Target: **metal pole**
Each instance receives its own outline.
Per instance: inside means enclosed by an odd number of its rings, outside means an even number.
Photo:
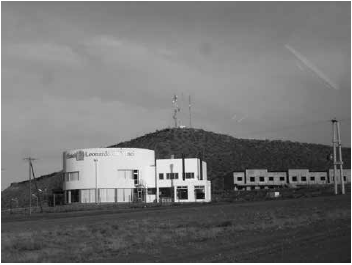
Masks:
[[[32,195],[31,190],[31,166],[30,161],[31,161],[30,159],[32,158],[28,158],[29,164],[29,215],[31,215],[31,199]]]
[[[341,143],[340,132],[340,128],[338,120],[336,123],[337,125],[337,137],[339,152],[339,156],[340,174],[341,182],[342,194],[345,194],[345,188],[343,176],[343,168],[342,151]]]
[[[98,160],[96,159],[94,159],[95,165],[95,174],[96,182],[95,197],[95,202],[98,203],[98,186],[97,171],[97,164]]]
[[[336,158],[336,135],[335,124],[336,120],[332,120],[333,130],[333,158],[334,174],[334,191],[336,196],[338,194],[337,187],[337,175]]]

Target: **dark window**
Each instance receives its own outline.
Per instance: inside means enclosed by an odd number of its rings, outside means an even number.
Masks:
[[[164,197],[173,198],[173,188],[160,188],[159,191],[159,195],[160,197]]]
[[[346,176],[343,177],[344,179],[345,182],[347,178],[346,177]]]
[[[149,195],[155,195],[156,193],[156,188],[148,188],[147,191]]]
[[[164,179],[164,174],[163,173],[159,173],[159,179],[162,180]]]
[[[237,177],[237,181],[242,181],[242,177]]]
[[[260,176],[259,179],[260,182],[264,182],[265,180],[263,176]]]
[[[178,173],[166,173],[166,179],[178,179]]]
[[[255,177],[250,177],[250,182],[255,182]]]
[[[296,182],[297,180],[297,176],[293,176],[292,179],[292,181]]]
[[[138,170],[133,170],[133,174],[134,184],[137,185],[139,184]]]
[[[71,203],[79,202],[79,190],[71,190]]]
[[[325,176],[322,176],[320,177],[321,181],[325,181],[326,180]]]
[[[274,177],[269,177],[269,181],[274,181]]]
[[[181,200],[187,200],[188,198],[188,190],[187,186],[181,186],[177,187],[177,198]]]
[[[302,176],[301,179],[301,181],[307,181],[307,178],[304,176]]]
[[[185,173],[186,177],[185,175],[186,179],[194,179],[194,173]]]
[[[280,181],[285,181],[285,177],[280,177]]]
[[[194,188],[195,194],[195,198],[198,199],[205,199],[205,187],[203,186],[195,186]]]
[[[313,176],[311,176],[310,179],[311,181],[315,181],[315,177]]]

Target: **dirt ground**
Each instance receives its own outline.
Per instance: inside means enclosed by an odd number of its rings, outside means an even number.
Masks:
[[[351,198],[349,194],[345,196],[333,196],[244,203],[228,203],[193,206],[181,206],[169,208],[156,208],[127,210],[110,212],[106,211],[72,213],[68,215],[62,214],[55,214],[39,215],[29,218],[11,218],[7,217],[2,219],[2,262],[15,262],[16,252],[12,252],[8,240],[20,234],[29,233],[37,234],[46,233],[60,229],[75,229],[75,227],[119,224],[121,229],[115,234],[108,232],[107,237],[113,237],[135,227],[136,233],[129,232],[129,236],[135,237],[139,233],[142,239],[134,239],[123,248],[115,249],[111,248],[107,251],[101,251],[82,261],[100,262],[256,262],[351,262]],[[28,260],[42,262],[56,262],[79,261],[70,259],[68,255],[60,260],[67,249],[63,248],[62,252],[56,256],[52,255],[47,251],[44,259]],[[151,233],[163,235],[167,239],[159,241],[157,236],[148,241],[144,241]],[[177,239],[166,237],[165,233],[175,233]],[[201,230],[190,230],[190,227],[201,225]],[[98,242],[102,237],[95,234],[90,240],[95,238]],[[188,237],[187,232],[195,232],[193,237]],[[142,230],[150,225],[151,230]],[[77,237],[77,242],[85,240]],[[67,244],[62,239],[59,244]],[[71,234],[66,236],[72,241]],[[24,251],[30,252],[30,248]],[[49,238],[48,244],[52,243]]]

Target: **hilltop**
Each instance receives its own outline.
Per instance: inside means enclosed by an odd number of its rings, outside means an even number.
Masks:
[[[180,159],[182,152],[188,157],[198,157],[203,156],[204,161],[206,161],[208,166],[208,176],[212,183],[213,189],[222,189],[222,177],[231,175],[232,171],[243,171],[246,169],[263,168],[272,171],[285,171],[289,168],[293,169],[298,168],[306,168],[312,171],[325,171],[332,167],[332,163],[326,159],[333,149],[329,146],[325,145],[276,140],[272,141],[266,140],[239,139],[231,136],[202,130],[203,129],[179,128],[166,129],[160,130],[134,139],[109,146],[109,148],[118,147],[143,148],[152,149],[156,151],[156,158],[168,158],[172,155]],[[9,200],[15,197],[19,198],[19,205],[25,205],[28,191],[28,181],[24,181],[17,183],[12,183],[10,187],[6,189],[2,192],[2,206],[9,205]],[[47,188],[48,192],[54,189],[62,187],[62,176],[61,172],[57,172],[38,178],[38,188]],[[343,148],[343,152],[344,168],[351,168],[351,148]]]

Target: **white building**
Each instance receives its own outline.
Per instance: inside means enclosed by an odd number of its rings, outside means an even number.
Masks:
[[[134,148],[96,148],[92,149],[83,149],[71,150],[63,153],[63,170],[65,174],[65,178],[63,187],[67,203],[81,202],[79,203],[132,202],[138,201],[147,202],[153,202],[163,200],[184,202],[205,201],[211,201],[210,189],[211,185],[207,178],[206,162],[202,162],[203,166],[201,169],[199,159],[193,158],[188,158],[184,159],[184,166],[182,166],[182,159],[171,159],[155,160],[155,154],[153,150]],[[164,173],[165,177],[161,179],[159,175]],[[185,180],[183,180],[183,171],[185,174]]]
[[[209,202],[211,199],[211,182],[207,180],[207,163],[196,158],[185,158],[183,164],[183,159],[160,159],[156,161],[157,169],[158,186],[160,194],[160,198],[163,200],[172,200],[176,202]]]

